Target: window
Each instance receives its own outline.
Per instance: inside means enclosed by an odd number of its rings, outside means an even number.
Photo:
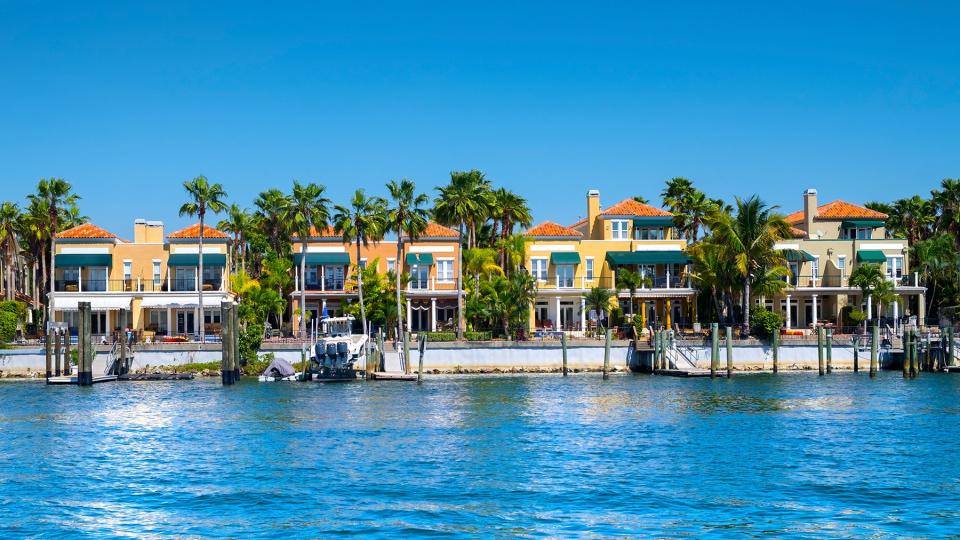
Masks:
[[[568,264],[556,265],[557,281],[557,286],[563,288],[571,288],[574,284],[574,276],[575,266]]]
[[[323,270],[324,274],[324,288],[327,290],[342,290],[344,287],[344,266],[335,265],[325,265]]]
[[[547,268],[548,258],[531,258],[531,275],[537,279],[542,281],[547,279]]]
[[[585,272],[587,280],[594,280],[594,257],[585,257]]]
[[[453,259],[438,259],[437,264],[437,279],[441,282],[453,282]]]
[[[362,269],[365,269],[367,264],[367,259],[365,258],[361,258],[359,263],[359,267]]]
[[[427,289],[429,284],[429,266],[425,265],[412,265],[410,268],[410,285],[412,289]]]
[[[847,228],[843,230],[842,238],[847,239],[871,239],[873,228]]]
[[[393,258],[388,258],[387,261],[387,272],[393,272],[395,269],[395,259]]]
[[[219,288],[221,285],[222,267],[216,266],[204,267],[203,276],[203,284],[207,290]]]
[[[891,257],[887,257],[886,262],[886,275],[890,278],[901,278],[903,275],[903,257],[899,256],[893,256]]]
[[[615,240],[624,240],[628,239],[628,226],[629,222],[626,220],[611,220],[611,238]]]
[[[319,282],[318,281],[318,267],[314,265],[306,265],[305,284],[307,286],[317,286]]]
[[[658,227],[654,228],[648,227],[634,227],[634,239],[641,240],[663,240],[665,236],[663,228]]]
[[[156,289],[161,286],[161,261],[157,260],[153,260],[153,283]]]
[[[147,329],[155,332],[158,334],[167,334],[167,315],[165,311],[155,310],[150,310],[149,315],[149,320]]]
[[[123,260],[123,279],[126,281],[130,281],[132,278],[132,261],[128,260]]]
[[[177,266],[175,269],[175,280],[173,290],[178,291],[191,291],[195,290],[195,275],[196,269],[193,267],[183,267]]]
[[[92,267],[88,269],[88,279],[83,285],[85,291],[106,291],[107,279],[107,267]]]
[[[204,324],[221,324],[221,313],[220,309],[204,309]]]
[[[811,278],[815,280],[819,278],[819,264],[820,260],[819,256],[815,256],[813,261],[811,263]]]
[[[846,262],[846,256],[842,255],[838,256],[838,261],[837,266],[840,272],[841,276],[845,276]]]

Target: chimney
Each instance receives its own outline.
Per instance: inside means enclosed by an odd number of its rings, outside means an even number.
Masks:
[[[141,218],[136,218],[134,224],[134,243],[146,243],[146,220]]]
[[[137,218],[134,223],[134,243],[146,243],[161,244],[164,242],[163,229],[163,221],[149,221],[141,218]]]
[[[817,198],[817,190],[813,188],[809,188],[804,191],[803,197],[804,227],[808,238],[815,238],[814,220],[817,216],[818,207]]]
[[[592,189],[587,192],[587,233],[584,238],[592,239],[594,235],[594,228],[596,220],[600,213],[600,195],[599,190]]]

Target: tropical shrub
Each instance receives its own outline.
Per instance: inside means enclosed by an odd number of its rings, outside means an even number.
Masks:
[[[779,331],[784,323],[783,315],[770,311],[765,308],[756,308],[751,312],[750,319],[750,326],[753,334],[759,337],[765,337],[770,336]]]
[[[8,311],[0,311],[0,342],[9,342],[13,340],[16,335],[17,326],[19,320],[16,314]]]

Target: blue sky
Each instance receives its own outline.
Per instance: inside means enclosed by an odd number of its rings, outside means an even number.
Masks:
[[[41,176],[62,176],[83,196],[82,210],[98,224],[129,237],[134,217],[165,220],[170,228],[187,222],[175,214],[184,197],[181,182],[200,173],[224,184],[232,199],[246,205],[267,186],[288,189],[293,178],[324,183],[333,199],[344,202],[356,186],[381,194],[388,178],[410,177],[425,191],[446,182],[450,170],[480,168],[493,180],[529,198],[537,219],[571,223],[583,214],[586,189],[600,188],[604,206],[637,193],[658,201],[664,179],[682,174],[712,195],[727,198],[755,193],[789,211],[799,208],[801,190],[817,186],[822,200],[840,198],[858,202],[927,193],[944,177],[960,177],[960,40],[955,29],[960,3],[852,3],[559,3],[373,3],[299,4],[222,2],[10,3],[0,0],[0,181],[3,199],[21,200]]]

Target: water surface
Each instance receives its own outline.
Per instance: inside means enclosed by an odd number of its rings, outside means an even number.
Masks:
[[[908,382],[893,372],[871,381],[865,375],[837,374],[823,378],[808,374],[759,375],[717,380],[618,375],[605,382],[596,374],[568,376],[431,377],[420,387],[410,383],[284,384],[245,382],[226,389],[213,381],[102,384],[91,388],[49,387],[37,382],[3,382],[0,391],[0,533],[4,537],[208,536],[319,537],[356,533],[372,536],[530,537],[551,536],[623,536],[936,537],[960,534],[960,429],[960,375],[928,375]]]

